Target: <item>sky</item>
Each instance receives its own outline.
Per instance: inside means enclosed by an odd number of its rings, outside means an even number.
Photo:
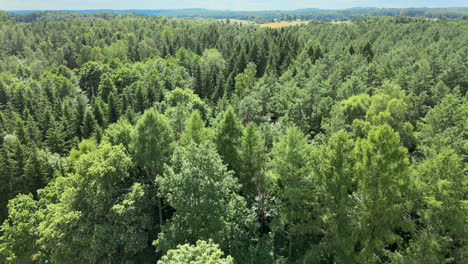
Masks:
[[[324,0],[239,0],[233,1],[219,0],[136,0],[0,0],[0,10],[61,10],[66,9],[70,10],[85,9],[170,9],[193,8],[203,8],[219,10],[243,10],[247,11],[254,10],[288,10],[306,8],[341,9],[355,7],[383,7],[394,8],[417,7],[468,7],[468,0]]]

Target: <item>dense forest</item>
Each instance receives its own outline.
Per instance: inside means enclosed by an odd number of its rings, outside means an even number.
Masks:
[[[276,29],[211,20],[123,14],[32,13],[17,15],[0,12],[0,238],[0,262],[8,263],[29,260],[39,263],[277,263],[466,263],[468,249],[467,100],[468,78],[468,21],[460,18],[431,20],[404,16],[355,18],[348,23],[311,22],[307,24]]]

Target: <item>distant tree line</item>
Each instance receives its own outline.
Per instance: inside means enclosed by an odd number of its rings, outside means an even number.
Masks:
[[[61,12],[66,14],[65,17],[74,16],[88,16],[88,14],[110,17],[119,14],[130,14],[164,16],[170,18],[204,18],[227,19],[237,19],[253,21],[260,23],[267,23],[275,21],[317,20],[320,21],[343,21],[370,16],[402,16],[406,17],[447,18],[468,18],[468,8],[459,7],[457,8],[407,8],[403,9],[391,8],[354,8],[339,10],[318,9],[312,8],[287,11],[282,10],[272,11],[229,11],[219,10],[197,9],[151,10],[141,10],[137,9],[121,10],[75,10],[71,11],[63,10]],[[37,20],[49,19],[53,17],[57,19],[64,16],[60,15],[56,16],[59,12],[21,11],[11,11],[11,17],[17,22],[31,22]]]

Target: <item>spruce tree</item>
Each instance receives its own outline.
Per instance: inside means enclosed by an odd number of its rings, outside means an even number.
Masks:
[[[120,103],[119,99],[118,98],[115,93],[111,93],[109,96],[108,105],[108,111],[107,118],[110,124],[117,122],[117,120],[119,120],[121,114]]]
[[[232,170],[239,173],[240,167],[240,161],[239,150],[241,135],[242,137],[243,128],[235,113],[233,108],[230,105],[225,112],[222,121],[218,125],[216,129],[214,141],[216,145],[218,151],[223,161],[227,166],[229,170]]]
[[[194,143],[195,144],[201,144],[207,141],[210,136],[210,132],[205,126],[205,124],[199,112],[196,110],[192,112],[192,113],[186,123],[185,129],[181,137],[181,142],[184,144]]]
[[[242,192],[243,196],[248,198],[248,202],[252,203],[257,195],[265,192],[265,177],[266,153],[265,147],[262,139],[260,133],[253,123],[249,123],[245,129],[242,137],[239,150],[241,166],[239,170],[239,181],[242,186]]]
[[[93,113],[90,109],[86,109],[86,111],[84,117],[83,123],[81,127],[81,133],[83,138],[89,138],[95,132],[96,128],[98,125],[96,121]]]

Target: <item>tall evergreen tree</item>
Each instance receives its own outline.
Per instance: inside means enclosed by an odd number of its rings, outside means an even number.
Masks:
[[[185,144],[193,143],[197,144],[201,144],[207,142],[211,135],[210,134],[211,131],[205,127],[205,124],[198,111],[196,110],[192,112],[190,117],[186,123],[185,129],[181,137],[181,142]]]
[[[109,123],[114,123],[118,121],[116,120],[119,120],[121,114],[120,101],[116,94],[115,93],[111,93],[109,96],[108,105],[107,110],[108,108],[107,120],[108,118]]]
[[[160,177],[163,173],[164,165],[170,161],[172,155],[174,138],[172,130],[166,117],[159,113],[153,109],[147,109],[138,121],[133,132],[131,147],[132,153],[135,163],[142,171],[144,173],[143,182],[148,183],[154,183],[157,177]],[[158,211],[159,225],[162,225],[163,221],[163,211],[161,198],[159,196],[158,205]]]
[[[410,226],[409,220],[404,217],[408,210],[410,199],[409,191],[411,187],[408,172],[409,163],[406,149],[400,145],[399,136],[388,124],[372,128],[366,139],[362,139],[357,142],[354,153],[356,161],[354,171],[357,178],[358,190],[356,194],[360,202],[356,205],[360,208],[358,218],[359,224],[358,233],[359,245],[357,258],[359,262],[381,262],[389,252],[389,246],[401,242],[401,237],[396,230],[408,231]]]
[[[83,137],[84,138],[88,138],[92,136],[92,135],[95,131],[98,125],[95,118],[93,113],[90,109],[86,109],[85,115],[84,116],[83,123],[81,127],[81,133]]]
[[[355,236],[353,236],[353,231],[357,226],[357,222],[355,218],[354,202],[356,189],[356,180],[354,176],[353,169],[354,163],[352,153],[354,147],[354,143],[351,139],[349,134],[341,130],[331,136],[328,141],[327,145],[314,152],[312,166],[319,179],[318,195],[322,203],[321,213],[324,227],[327,228],[324,239],[325,243],[325,251],[329,254],[333,256],[333,261],[337,263],[356,263],[355,254]]]
[[[274,145],[272,152],[272,158],[270,165],[278,184],[278,189],[276,195],[278,201],[275,207],[277,215],[273,227],[280,237],[285,237],[287,242],[287,255],[290,262],[295,258],[294,253],[298,251],[302,239],[306,239],[308,235],[315,233],[317,228],[313,214],[313,192],[312,185],[310,145],[308,144],[307,139],[298,128],[290,127],[279,139]]]
[[[248,202],[252,203],[259,194],[264,194],[266,185],[265,180],[265,169],[267,160],[265,147],[259,131],[257,129],[253,123],[250,123],[245,129],[242,137],[240,141],[241,142],[239,150],[241,167],[239,169],[239,181],[242,187],[241,189],[244,197],[246,197]]]
[[[241,136],[242,136],[243,128],[235,113],[233,108],[230,105],[225,112],[222,121],[218,125],[216,129],[214,141],[216,145],[218,151],[223,161],[227,166],[229,170],[234,170],[236,173],[239,172],[240,166],[239,147]]]

